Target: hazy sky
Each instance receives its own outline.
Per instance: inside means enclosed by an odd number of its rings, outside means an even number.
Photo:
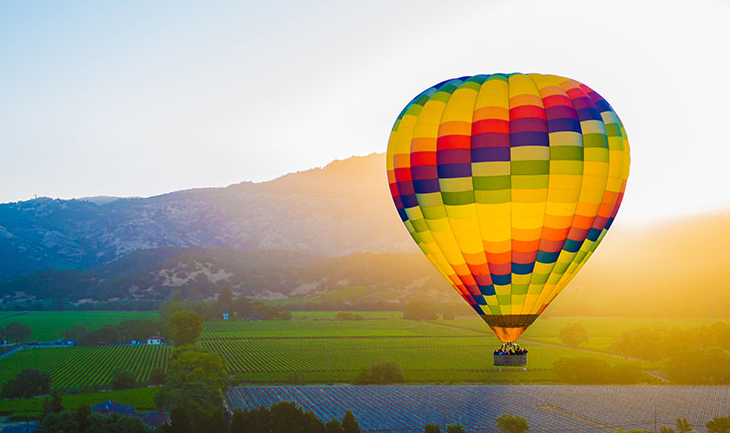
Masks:
[[[401,108],[420,91],[443,79],[472,74],[516,71],[550,73],[576,78],[594,88],[613,105],[626,126],[632,147],[632,170],[621,214],[633,221],[730,207],[730,87],[729,80],[730,2],[723,0],[661,1],[391,1],[291,1],[243,2],[135,2],[9,1],[0,3],[0,202],[29,199],[34,195],[66,198],[98,195],[147,196],[191,187],[222,186],[246,180],[266,180],[354,155],[385,151],[391,126]]]

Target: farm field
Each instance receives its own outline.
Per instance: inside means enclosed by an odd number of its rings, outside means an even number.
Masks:
[[[339,311],[291,311],[292,318],[299,320],[306,319],[311,319],[315,320],[324,319],[334,319],[336,315]],[[348,311],[348,312],[361,315],[366,319],[401,319],[403,314],[401,311]]]
[[[158,368],[165,369],[170,348],[163,346],[94,346],[90,347],[56,347],[24,349],[0,360],[0,384],[7,382],[26,369],[35,369],[51,375],[51,389],[82,388],[103,386],[109,383],[115,370],[120,368],[132,372],[138,381],[145,381],[152,370]]]
[[[411,321],[400,319],[384,319],[382,320],[341,321],[223,321],[205,322],[200,340],[226,338],[250,338],[254,337],[275,338],[372,337],[403,337],[426,336],[461,336],[466,335],[477,336],[481,335],[478,331],[460,329],[426,322]]]
[[[49,311],[15,312],[7,311],[0,313],[0,327],[4,327],[8,324],[15,322],[28,325],[32,329],[31,341],[53,341],[61,337],[63,332],[75,325],[85,326],[90,332],[107,325],[114,325],[127,320],[160,320],[158,311]]]
[[[560,330],[570,323],[578,323],[583,326],[588,335],[588,341],[582,344],[581,348],[606,351],[617,337],[624,332],[644,328],[655,328],[659,327],[672,328],[685,328],[707,326],[717,322],[730,323],[727,319],[705,318],[634,318],[612,317],[550,317],[546,318],[540,318],[522,335],[522,346],[531,347],[529,340],[541,341],[546,343],[563,344],[559,339]],[[452,326],[492,335],[491,331],[481,318],[465,318],[461,317],[454,320],[439,320],[432,322],[448,326]]]
[[[74,410],[82,405],[87,405],[91,406],[107,400],[112,400],[127,405],[133,405],[137,411],[147,411],[156,410],[155,405],[154,398],[160,390],[156,387],[145,387],[125,390],[100,392],[77,394],[61,394],[63,407],[68,410]],[[42,413],[44,398],[30,398],[26,399],[12,399],[0,400],[0,414],[11,414],[15,417],[20,417],[37,418]]]
[[[394,361],[401,366],[406,380],[411,383],[482,383],[503,384],[526,383],[554,383],[552,364],[561,357],[593,357],[602,359],[612,365],[618,362],[632,362],[608,354],[596,353],[589,350],[604,351],[623,331],[655,326],[680,327],[707,325],[717,321],[709,319],[548,318],[539,320],[526,334],[521,344],[529,350],[527,369],[506,368],[501,371],[492,365],[492,351],[500,344],[480,318],[419,322],[383,317],[382,312],[373,312],[372,320],[354,321],[308,320],[274,321],[228,321],[206,322],[199,344],[221,355],[226,362],[229,372],[242,382],[266,384],[289,381],[295,376],[305,383],[346,383],[353,380],[360,368],[379,362]],[[171,348],[151,346],[94,346],[27,349],[0,359],[0,385],[24,369],[35,368],[52,375],[52,387],[56,389],[98,387],[107,385],[115,368],[123,368],[134,372],[142,382],[154,368],[164,368]],[[588,330],[589,340],[576,350],[563,346],[558,336],[560,329],[570,322],[579,322]],[[58,330],[71,325],[70,312],[44,313],[15,316],[12,321],[27,315],[50,330],[48,323],[54,316],[64,323]],[[110,312],[85,312],[87,322],[118,322],[131,317],[113,312],[112,317],[100,318]],[[644,370],[661,370],[661,363],[639,362]],[[156,312],[141,314],[133,312],[131,318],[155,317]],[[324,319],[337,312],[320,312],[319,317]]]
[[[199,343],[204,347],[221,355],[227,363],[228,368],[239,380],[256,382],[283,381],[296,372],[298,380],[328,383],[349,382],[354,379],[360,368],[379,362],[394,361],[400,366],[408,382],[445,382],[544,383],[553,381],[552,364],[561,357],[582,356],[604,359],[610,364],[624,361],[613,356],[581,352],[567,348],[536,344],[530,346],[528,369],[506,368],[501,371],[492,365],[493,348],[499,344],[496,338],[484,336],[460,336],[448,338],[423,337],[419,338],[287,339],[259,339],[207,340]],[[649,368],[650,364],[640,363],[644,368]]]
[[[392,431],[403,432],[422,432],[426,424],[433,423],[443,428],[444,424],[460,423],[470,432],[496,432],[494,421],[501,414],[510,413],[527,418],[532,433],[567,432],[603,432],[637,428],[655,431],[655,415],[657,428],[664,426],[674,426],[676,417],[685,417],[696,431],[705,432],[705,423],[715,417],[727,416],[727,411],[730,406],[730,386],[704,387],[692,386],[580,386],[527,385],[521,386],[274,386],[230,387],[226,395],[231,408],[251,408],[283,401],[293,401],[325,421],[335,418],[341,419],[346,409],[352,411],[364,432]]]

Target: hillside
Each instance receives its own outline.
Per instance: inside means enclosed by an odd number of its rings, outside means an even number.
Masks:
[[[208,247],[244,250],[289,250],[329,256],[337,256],[360,252],[418,252],[400,225],[387,190],[383,154],[373,155],[334,162],[325,167],[287,175],[269,182],[259,183],[246,182],[224,188],[195,189],[146,198],[122,199],[55,200],[44,198],[0,205],[0,281],[42,269],[83,269],[113,261],[136,250],[166,247]]]
[[[121,199],[98,197],[87,200],[61,200],[41,199],[0,205],[0,295],[6,300],[58,298],[69,299],[161,299],[175,287],[206,298],[226,284],[242,295],[271,300],[293,298],[345,304],[365,299],[369,303],[397,302],[421,296],[460,303],[460,299],[422,257],[396,216],[385,182],[382,153],[334,162],[323,168],[290,174],[266,183],[245,182],[225,188],[196,189],[147,198]],[[690,216],[634,227],[619,218],[595,255],[545,313],[549,315],[634,315],[713,316],[730,314],[730,280],[725,276],[730,266],[730,212],[699,216]]]
[[[294,298],[322,301],[337,301],[339,306],[356,303],[369,305],[393,303],[425,296],[440,300],[451,297],[451,291],[424,257],[414,254],[359,253],[340,257],[318,256],[306,253],[279,250],[243,251],[207,248],[163,248],[136,251],[114,262],[85,270],[46,270],[15,278],[0,284],[0,298],[7,302],[40,299],[58,298],[78,302],[103,301],[121,299],[165,299],[172,290],[180,290],[183,297],[193,299],[214,298],[224,286],[230,287],[236,296],[270,300]]]

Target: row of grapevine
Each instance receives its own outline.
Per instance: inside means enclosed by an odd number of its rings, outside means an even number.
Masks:
[[[228,368],[231,372],[333,371],[355,370],[374,363],[388,361],[397,361],[404,369],[433,369],[444,370],[470,368],[481,369],[488,367],[485,361],[491,353],[491,349],[485,346],[481,338],[452,340],[442,339],[381,338],[374,339],[353,338],[349,339],[261,339],[203,340],[200,344],[207,349],[217,353],[226,361]]]
[[[12,379],[21,371],[28,369],[35,369],[50,375],[52,388],[87,387],[102,386],[109,383],[115,370],[122,369],[132,372],[138,381],[144,382],[148,379],[150,372],[156,369],[165,369],[170,349],[165,346],[95,346],[91,347],[59,347],[26,349],[0,360],[0,383],[4,383]]]

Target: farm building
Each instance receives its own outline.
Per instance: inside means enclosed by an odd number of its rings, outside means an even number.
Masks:
[[[154,429],[165,423],[168,419],[170,417],[166,414],[158,412],[148,412],[140,413],[135,410],[133,406],[129,405],[125,405],[111,400],[108,400],[95,405],[91,408],[94,413],[98,413],[105,416],[114,413],[124,416],[140,418],[147,426]]]
[[[148,337],[147,342],[148,345],[160,345],[164,343],[164,339],[160,336],[159,336],[155,335],[157,336],[152,336]]]

